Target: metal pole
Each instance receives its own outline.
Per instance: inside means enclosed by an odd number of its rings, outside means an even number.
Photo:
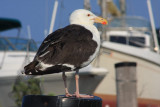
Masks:
[[[151,1],[149,0],[147,0],[148,9],[151,23],[152,30],[154,42],[155,44],[155,48],[154,48],[157,53],[160,53],[159,46],[157,38],[157,36],[155,28],[155,24],[153,15],[152,10]]]
[[[84,0],[84,9],[91,10],[90,1],[91,0]]]
[[[27,25],[28,37],[28,39],[31,39],[31,30],[29,25]]]
[[[126,2],[127,1],[123,0],[118,1],[120,2],[120,8],[122,16],[125,16],[126,14]]]
[[[99,0],[99,4],[101,8],[101,14],[103,18],[107,19],[107,9],[106,11],[107,7],[106,9],[107,5],[107,0]],[[102,25],[102,31],[101,38],[102,36],[102,41],[106,40],[106,26]]]
[[[53,32],[53,30],[55,22],[56,15],[58,6],[58,0],[56,0],[54,6],[52,15],[50,27],[49,32],[49,34]]]
[[[117,94],[117,107],[137,107],[137,89],[136,91],[137,87],[136,84],[137,80],[136,73],[136,63],[134,62],[121,62],[123,63],[119,63],[115,64],[116,72],[116,78]]]

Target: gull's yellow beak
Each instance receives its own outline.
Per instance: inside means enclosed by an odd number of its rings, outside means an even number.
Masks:
[[[95,23],[100,23],[104,25],[107,25],[108,23],[109,22],[105,19],[100,17],[96,17],[93,19]]]

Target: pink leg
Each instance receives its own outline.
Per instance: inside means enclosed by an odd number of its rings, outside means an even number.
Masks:
[[[64,83],[65,89],[65,93],[66,97],[71,97],[73,95],[69,94],[69,92],[67,86],[67,85],[66,81],[67,77],[65,74],[65,71],[64,73],[63,71],[62,76]]]
[[[76,85],[76,89],[75,96],[78,98],[93,98],[93,96],[87,95],[80,95],[79,92],[79,71],[77,69],[75,77]]]

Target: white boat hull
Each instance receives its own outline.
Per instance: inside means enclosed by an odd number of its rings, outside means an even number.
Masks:
[[[136,56],[134,56],[135,51],[130,50],[128,51],[132,51],[133,55],[123,51],[119,51],[116,49],[109,47],[111,46],[106,47],[106,46],[102,48],[101,47],[101,52],[102,52],[98,58],[97,58],[93,64],[94,65],[96,65],[96,61],[98,61],[100,67],[107,68],[109,72],[108,74],[99,85],[96,89],[94,93],[96,95],[98,95],[109,101],[112,100],[115,104],[116,102],[116,84],[115,69],[114,65],[117,63],[122,62],[136,62],[137,64],[137,69],[136,67],[137,73],[137,95],[139,99],[143,99],[143,102],[146,101],[146,105],[148,102],[148,105],[154,103],[152,102],[157,102],[155,103],[156,105],[158,101],[160,105],[160,92],[159,94],[160,86],[159,84],[160,80],[160,64],[155,62],[150,61],[144,58]],[[158,55],[155,52],[154,58],[157,55],[157,59],[154,61],[159,60],[160,60],[160,55]],[[124,49],[128,47],[124,45],[120,45],[119,48]],[[144,51],[145,54],[145,50],[140,50],[143,51]],[[145,55],[141,55],[144,56],[145,58]],[[118,43],[117,47],[119,45]],[[147,55],[147,50],[146,53]],[[110,106],[113,107],[115,106]],[[130,49],[132,49],[131,47]],[[140,101],[139,103],[141,103]]]
[[[26,52],[6,52],[5,55],[5,59],[0,70],[0,105],[3,107],[17,106],[16,105],[14,101],[15,100],[12,93],[13,86],[15,83],[16,79],[20,77],[20,81],[26,80],[30,78],[26,76],[21,74],[21,73],[24,69],[24,67],[26,64]],[[80,76],[79,84],[80,86],[80,93],[87,94],[93,94],[94,91],[98,84],[100,83],[107,73],[107,70],[102,68],[94,68],[90,66],[84,67],[86,68],[81,69],[79,74]],[[57,73],[55,74],[45,75],[41,76],[37,76],[34,78],[38,78],[41,80],[40,84],[42,92],[45,95],[60,95],[65,94],[64,88],[64,84],[62,79],[62,75],[61,73]],[[66,75],[68,76],[67,81],[68,86],[70,93],[74,93],[75,91],[75,73],[74,71],[72,72],[67,72]],[[30,62],[34,57],[35,53],[34,52],[29,54],[30,57],[29,58]],[[1,59],[4,55],[4,52],[1,52],[0,55]]]

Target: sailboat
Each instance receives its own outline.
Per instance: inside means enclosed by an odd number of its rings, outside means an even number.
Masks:
[[[94,96],[95,94],[103,99],[103,107],[116,107],[116,85],[115,68],[115,64],[121,62],[136,62],[137,64],[137,69],[136,67],[137,75],[137,91],[138,103],[139,107],[153,106],[158,107],[160,104],[160,96],[159,92],[160,88],[159,81],[160,83],[160,57],[159,48],[157,49],[155,42],[157,42],[155,39],[153,32],[155,30],[151,28],[151,23],[145,19],[141,17],[135,16],[119,16],[119,12],[117,12],[118,16],[119,17],[113,17],[111,21],[106,29],[105,35],[103,38],[100,53],[94,63],[92,63],[93,66],[97,66],[102,67],[108,69],[109,73],[108,74],[98,86],[94,92]],[[113,3],[112,0],[107,1]]]
[[[135,23],[140,24],[139,21],[142,22],[142,21],[146,22],[147,21],[143,19],[138,17],[125,17],[125,19],[124,18],[115,18],[111,23],[117,22],[118,19],[118,23],[122,22],[125,20],[127,25],[129,26],[125,27],[119,26],[113,27],[115,26],[111,24],[106,34],[107,41],[106,39],[102,44],[101,52],[98,58],[97,57],[98,65],[98,66],[103,67],[108,69],[109,73],[99,85],[94,93],[95,93],[95,95],[99,96],[105,99],[104,102],[106,101],[106,104],[111,104],[108,102],[115,103],[116,103],[116,84],[115,73],[115,69],[114,65],[117,63],[122,62],[136,62],[137,64],[137,87],[138,87],[137,91],[138,91],[137,95],[139,99],[139,103],[145,103],[149,105],[153,103],[150,102],[157,102],[154,104],[159,104],[160,100],[160,96],[158,95],[160,88],[158,84],[160,80],[160,54],[156,53],[154,50],[153,45],[151,41],[153,41],[151,35],[150,28],[146,26],[140,27],[136,26],[136,27],[131,24],[129,25],[130,20]],[[93,65],[95,65],[94,62]]]

